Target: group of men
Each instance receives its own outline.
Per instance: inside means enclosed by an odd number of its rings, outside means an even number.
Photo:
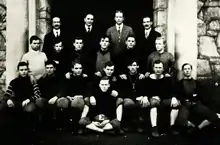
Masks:
[[[84,19],[85,26],[77,31],[73,41],[66,37],[61,28],[61,22],[59,17],[52,18],[52,31],[45,35],[43,47],[42,51],[40,51],[41,40],[35,35],[30,38],[31,50],[25,54],[23,56],[17,67],[18,73],[18,77],[11,81],[5,94],[1,102],[6,105],[8,109],[17,109],[25,112],[30,118],[36,110],[42,120],[42,115],[55,114],[56,119],[62,127],[70,120],[76,120],[78,133],[82,133],[85,128],[100,132],[108,132],[108,130],[113,130],[119,134],[124,134],[123,130],[129,126],[135,126],[139,132],[143,132],[143,126],[141,122],[146,121],[149,117],[151,126],[152,137],[158,137],[160,133],[158,126],[158,114],[168,111],[170,115],[170,126],[169,130],[171,134],[178,134],[177,124],[176,120],[179,115],[181,126],[190,126],[189,113],[194,112],[201,115],[202,119],[219,127],[219,119],[217,114],[201,103],[199,95],[197,91],[197,82],[191,77],[192,65],[187,63],[183,64],[182,69],[184,78],[179,81],[176,80],[176,76],[175,61],[173,55],[165,50],[165,42],[161,35],[152,28],[152,21],[150,17],[143,17],[143,25],[144,29],[142,33],[134,34],[133,29],[123,23],[124,17],[122,11],[116,11],[115,16],[116,24],[108,29],[105,35],[99,35],[93,25],[94,16],[88,13]],[[128,126],[122,126],[128,122]]]

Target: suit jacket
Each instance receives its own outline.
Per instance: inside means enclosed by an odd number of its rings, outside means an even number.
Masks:
[[[123,51],[125,47],[125,43],[126,39],[129,35],[134,35],[133,29],[129,26],[125,25],[124,24],[120,35],[120,39],[119,40],[119,35],[115,25],[107,29],[106,35],[110,37],[111,41],[111,54],[113,62],[114,60],[114,59],[119,53]]]
[[[59,37],[55,37],[54,32],[53,34],[53,30],[45,35],[44,40],[43,47],[42,51],[46,53],[44,54],[46,54],[48,59],[52,59],[53,49],[54,44],[56,41],[57,40],[61,40],[65,48],[66,49],[70,49],[70,42],[67,38],[66,32],[65,34],[61,28],[60,35]]]
[[[145,37],[145,33],[144,29],[140,29],[142,30],[138,33],[139,35],[138,34],[136,41],[137,39],[137,46],[140,52],[140,60],[141,60],[140,64],[140,68],[142,72],[146,72],[146,68],[145,68],[147,61],[148,57],[152,52],[156,51],[155,44],[155,42],[156,38],[161,36],[161,34],[160,33],[156,31],[152,28],[149,34],[147,40]]]

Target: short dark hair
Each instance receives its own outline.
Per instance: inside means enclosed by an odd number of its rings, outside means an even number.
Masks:
[[[99,82],[101,82],[103,80],[108,80],[110,79],[106,76],[105,76],[101,78]]]
[[[182,66],[182,71],[186,65],[189,65],[191,68],[192,70],[192,65],[189,63],[184,63]]]
[[[105,69],[107,66],[112,67],[110,66],[115,66],[112,61],[109,61],[105,63]]]
[[[17,70],[19,70],[19,67],[23,66],[27,66],[28,69],[29,64],[27,62],[23,61],[22,61],[20,62],[19,62],[17,66]]]
[[[126,41],[129,40],[127,39],[131,37],[134,38],[136,41],[135,35],[129,35],[126,37]]]
[[[34,35],[30,37],[30,43],[34,42],[32,41],[35,40],[40,40],[41,42],[41,40],[38,36]]]
[[[45,62],[45,66],[48,65],[54,65],[52,66],[56,67],[56,63],[52,60],[48,60]]]
[[[109,43],[111,43],[111,38],[110,37],[106,35],[102,35],[100,38],[100,40],[103,39],[108,38],[109,39]]]
[[[74,44],[76,40],[82,40],[83,43],[83,37],[81,36],[75,36],[74,38],[74,42],[73,40]]]
[[[153,68],[155,64],[160,64],[161,63],[164,67],[164,65],[162,61],[158,59],[159,60],[154,61],[152,65]]]
[[[152,20],[153,22],[153,18],[151,16],[147,15],[146,15],[142,18],[144,19],[145,18],[149,18],[151,22]]]
[[[120,13],[124,14],[122,10],[116,10],[115,13],[116,15],[116,13]]]
[[[137,59],[136,59],[130,59],[127,64],[127,66],[129,66],[133,64],[135,61],[138,66],[139,62]]]
[[[77,64],[78,64],[82,65],[81,61],[78,59],[76,59],[73,61],[72,62],[71,68],[72,68]]]
[[[63,46],[63,41],[62,40],[58,38],[59,39],[55,39],[53,42],[53,47],[56,43],[57,44],[61,42]]]

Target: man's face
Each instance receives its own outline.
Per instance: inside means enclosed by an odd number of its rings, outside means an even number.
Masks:
[[[133,62],[132,64],[128,66],[129,72],[131,72],[133,74],[137,73],[137,69],[140,67],[137,65],[137,62]]]
[[[53,75],[55,71],[55,66],[54,68],[53,64],[49,64],[45,66],[47,75],[51,76],[52,75]]]
[[[84,19],[84,21],[87,26],[91,26],[93,24],[94,20],[94,16],[92,14],[88,14]]]
[[[55,51],[58,53],[60,53],[63,48],[62,42],[58,43],[57,42],[54,46]]]
[[[99,84],[99,86],[102,92],[107,92],[108,88],[109,90],[110,85],[109,80],[101,80]]]
[[[165,46],[162,39],[156,39],[155,42],[156,49],[158,52],[163,51]]]
[[[73,45],[74,45],[76,51],[82,50],[83,44],[83,40],[81,39],[76,39]]]
[[[41,44],[40,40],[33,40],[31,44],[31,46],[32,50],[37,51],[40,49],[40,44]]]
[[[127,49],[133,49],[135,47],[136,43],[136,42],[134,37],[128,37],[125,43],[126,43]]]
[[[183,69],[183,73],[185,77],[190,77],[192,72],[191,66],[189,65],[185,65]]]
[[[124,20],[123,13],[119,12],[115,13],[115,20],[118,25],[122,24]]]
[[[143,19],[143,24],[144,28],[148,30],[149,29],[150,29],[153,23],[152,22],[150,18],[148,17],[144,18]]]
[[[107,38],[101,38],[100,44],[102,52],[103,51],[107,51],[108,49],[108,47],[110,43],[109,42],[109,38],[105,37]]]
[[[28,74],[28,67],[26,66],[20,66],[18,70],[19,76],[24,77],[26,77]]]
[[[158,75],[162,74],[163,72],[163,64],[161,63],[157,64],[154,64],[153,69],[154,73]]]
[[[104,69],[104,71],[107,77],[108,75],[108,77],[112,76],[112,75],[114,71],[114,66],[106,66]]]
[[[73,66],[72,70],[73,74],[73,75],[78,76],[80,76],[82,73],[82,65],[77,63]]]
[[[60,18],[56,17],[55,16],[52,20],[52,27],[55,29],[60,29],[61,23]]]

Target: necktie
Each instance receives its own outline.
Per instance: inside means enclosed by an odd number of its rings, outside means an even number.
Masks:
[[[118,33],[120,36],[120,26],[118,26]]]
[[[149,35],[148,31],[146,31],[145,36],[146,40],[147,39]]]
[[[92,29],[88,26],[87,32],[90,32],[91,30]]]
[[[59,37],[59,33],[60,32],[56,31],[56,37]]]

